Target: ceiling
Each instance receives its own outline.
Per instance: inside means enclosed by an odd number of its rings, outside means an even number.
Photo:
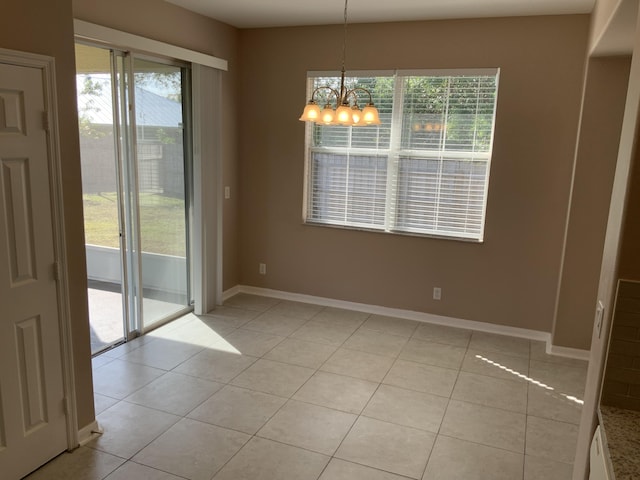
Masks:
[[[386,22],[437,19],[493,17],[589,13],[593,10],[594,0],[376,0],[350,0],[348,8],[348,23]],[[343,23],[344,4],[342,0],[165,0],[171,3],[240,28],[254,28],[284,26],[299,26]]]

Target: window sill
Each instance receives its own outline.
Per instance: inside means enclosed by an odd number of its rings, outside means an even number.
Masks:
[[[303,220],[302,224],[306,227],[316,227],[350,231],[387,235],[402,237],[409,237],[436,240],[454,241],[469,244],[476,244],[481,245],[485,243],[484,240],[480,240],[469,238],[448,236],[444,235],[428,234],[394,231],[388,231],[377,229],[362,227],[349,226],[308,221]]]

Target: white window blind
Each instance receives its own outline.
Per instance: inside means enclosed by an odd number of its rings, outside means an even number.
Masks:
[[[312,125],[307,140],[308,160],[306,222],[381,230],[391,232],[482,240],[483,233],[497,94],[498,70],[478,71],[412,72],[405,74],[348,77],[346,81],[349,88],[359,86],[369,90],[380,113],[381,125],[364,127],[321,126]],[[339,86],[339,77],[309,75],[309,90],[324,85]],[[318,97],[318,104],[330,100]]]

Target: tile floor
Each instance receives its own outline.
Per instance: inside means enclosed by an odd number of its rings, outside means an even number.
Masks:
[[[122,294],[117,290],[120,286],[111,284],[99,283],[100,288],[88,288],[88,300],[90,324],[90,337],[92,354],[95,354],[124,339],[124,330],[122,313]],[[185,304],[173,303],[166,301],[145,297],[143,300],[146,323],[151,324],[186,308]],[[162,292],[156,292],[155,295],[162,296]]]
[[[543,343],[527,340],[262,297],[239,294],[209,316],[187,316],[94,359],[95,406],[104,434],[73,453],[62,455],[30,476],[30,480],[82,479],[303,480],[445,480],[563,480],[570,479],[586,372],[586,362],[545,355]]]

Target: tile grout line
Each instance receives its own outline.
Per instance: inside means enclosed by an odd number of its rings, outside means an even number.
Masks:
[[[257,430],[254,434],[250,435],[246,442],[231,456],[227,460],[227,461],[222,464],[218,469],[214,471],[210,479],[211,480],[213,480],[226,466],[227,465],[239,454],[239,452],[243,450],[245,446],[249,444],[256,436]],[[257,362],[260,359],[264,357],[262,356],[260,357],[256,357],[259,359],[254,362],[249,365],[236,375],[230,379],[229,380],[225,385],[226,386],[232,386],[238,388],[243,388],[231,384],[230,382],[245,371],[251,366]],[[266,421],[268,422],[280,409],[279,409]],[[196,409],[192,409],[189,413],[193,412]],[[208,398],[212,398],[215,394],[215,393],[210,397]],[[220,428],[227,428],[225,427],[217,426]],[[237,330],[242,327],[239,327],[235,330]],[[247,434],[244,432],[240,432],[245,434]],[[222,390],[223,386],[220,390]],[[286,404],[286,402],[282,405]],[[268,308],[267,311],[269,310]],[[233,429],[228,429],[231,430]]]
[[[287,443],[265,438],[258,436],[259,431],[265,426],[292,400],[295,395],[303,386],[307,384],[310,379],[318,372],[320,367],[317,367],[308,379],[300,385],[300,387],[288,397],[287,396],[285,401],[262,425],[238,451],[222,466],[214,474],[213,479],[219,472],[223,470],[226,465],[252,440],[256,438],[269,441],[272,441],[295,448],[299,448],[318,454],[328,456],[324,454],[321,454],[312,450],[306,449],[303,447],[296,446],[287,444]],[[330,455],[328,460],[323,469],[318,477],[321,476],[333,457],[333,455]],[[276,345],[258,359],[264,359],[264,356],[278,346]],[[250,367],[249,366],[241,372],[230,380],[230,382]],[[318,312],[313,318],[314,318],[327,308],[325,307]],[[291,365],[284,362],[278,362],[274,360],[270,360],[272,361],[286,365]],[[311,319],[303,325],[305,325],[313,319]],[[339,348],[344,342],[337,347]],[[288,336],[284,338],[292,338]],[[278,345],[284,341],[283,339]],[[247,388],[247,390],[254,391],[252,390]],[[302,324],[299,328],[302,328]],[[284,396],[279,398],[285,398]],[[320,366],[324,365],[325,362]],[[265,391],[261,393],[266,393]]]
[[[360,412],[356,417],[354,421],[341,440],[331,456],[330,460],[325,467],[325,469],[334,458],[341,460],[339,457],[335,457],[335,455],[339,450],[348,436],[351,432],[356,424],[362,417],[364,412],[382,385],[384,380],[395,363],[400,354],[399,352],[398,354],[388,368],[387,371],[379,382],[375,390],[369,398]],[[358,328],[354,333],[365,323],[367,319],[371,318],[370,314],[365,320]],[[375,468],[368,465],[365,467],[371,468]],[[321,473],[318,479],[323,474]],[[343,344],[348,340],[347,338]],[[350,462],[353,463],[358,463],[356,462]]]
[[[335,354],[339,349],[344,348],[348,350],[358,351],[371,354],[372,352],[364,350],[355,350],[344,347],[344,344],[358,332],[363,329],[381,334],[382,335],[396,337],[401,337],[405,338],[405,341],[397,354],[392,357],[393,361],[380,381],[376,382],[377,384],[376,388],[367,401],[364,406],[356,416],[354,421],[347,432],[343,437],[333,454],[329,456],[329,460],[320,474],[321,476],[333,458],[337,458],[335,455],[357,422],[361,417],[370,418],[363,414],[367,407],[371,402],[373,398],[377,393],[393,367],[397,362],[410,341],[413,339],[420,341],[439,343],[432,340],[428,340],[415,337],[419,324],[414,326],[414,329],[409,337],[398,335],[382,330],[376,330],[365,326],[366,322],[373,316],[369,314],[344,341],[338,345],[331,345],[336,347],[333,353],[323,362],[318,367],[314,367],[311,376],[298,387],[292,395],[288,396],[282,406],[275,411],[263,425],[262,428],[279,412],[290,402],[295,399],[292,398],[318,373],[322,371],[321,369]],[[257,391],[250,388],[230,384],[232,381],[253,365],[260,359],[268,360],[286,365],[293,365],[289,363],[276,360],[265,359],[266,354],[267,355],[279,345],[287,339],[291,339],[305,341],[312,343],[325,345],[324,343],[306,339],[296,339],[290,336],[317,317],[321,312],[325,311],[328,307],[324,307],[314,314],[311,318],[307,319],[294,330],[287,335],[277,335],[283,337],[283,339],[254,361],[226,382],[221,382],[217,380],[204,379],[195,375],[182,374],[184,375],[221,384],[223,386],[201,402],[184,415],[175,415],[182,419],[189,418],[187,415],[200,406],[209,400],[227,386],[244,389],[252,391]],[[448,436],[441,433],[443,423],[451,402],[453,399],[453,393],[460,378],[460,375],[463,370],[463,364],[465,359],[471,348],[471,336],[465,348],[465,352],[457,369],[456,379],[455,380],[451,392],[447,398],[447,405],[439,426],[438,431],[435,435],[434,443],[428,457],[427,458],[423,475],[424,476],[432,454],[438,436],[448,437]],[[205,346],[193,354],[188,358],[181,361],[180,363],[169,370],[159,369],[164,371],[160,376],[153,379],[128,395],[124,399],[119,399],[97,392],[99,394],[117,401],[114,406],[122,402],[130,404],[137,405],[152,409],[157,411],[174,415],[170,412],[166,412],[162,410],[158,410],[152,407],[146,407],[146,405],[134,404],[126,400],[130,396],[149,385],[151,383],[165,376],[169,372],[174,372],[174,369],[178,367],[208,348],[208,346]],[[528,427],[528,420],[530,416],[528,412],[529,406],[529,393],[531,385],[527,384],[525,406],[525,433],[523,457],[523,476],[525,471],[526,449],[526,434]],[[268,332],[263,332],[241,328],[242,326],[257,319],[262,315],[268,312],[284,302],[277,302],[270,306],[263,312],[258,313],[258,316],[233,329],[230,333],[234,332],[241,329],[247,331],[269,334]],[[235,455],[241,450],[254,438],[264,438],[256,436],[260,429],[258,429],[243,445],[229,460],[214,473],[214,476],[218,474]],[[138,365],[149,366],[142,363],[129,362],[128,360],[124,360],[120,357],[107,357],[111,360],[106,364],[96,368],[95,370],[98,370],[114,360],[121,360],[126,363]],[[530,369],[531,365],[534,360],[532,354],[533,342],[529,340],[528,364]],[[336,408],[328,407],[324,405],[318,405],[317,406],[341,412],[343,411]],[[447,368],[436,365],[420,362],[412,362],[423,365],[429,365],[441,368]],[[555,364],[555,362],[545,362],[544,359],[537,359],[534,361],[550,364]],[[426,393],[419,391],[412,390],[404,387],[394,387],[397,388],[420,393]],[[144,346],[146,344],[143,344],[128,352],[122,355],[126,355]],[[332,373],[335,375],[353,378],[360,378],[351,376],[338,373]],[[289,446],[317,453],[317,452],[294,445]],[[395,425],[405,426],[397,423],[380,420],[381,421]],[[131,459],[140,452],[138,451],[129,459],[124,460],[134,463]],[[301,400],[296,400],[304,403],[308,403],[312,405],[317,405],[315,404]],[[275,440],[267,439],[273,441],[286,445],[290,445],[284,442],[279,442]],[[572,422],[564,422],[560,420],[559,422],[574,425]],[[564,365],[562,366],[578,368],[572,365]],[[171,425],[167,430],[173,427],[179,420]],[[489,407],[488,405],[478,404],[474,404],[482,406]],[[228,428],[213,424],[210,424],[223,428]],[[472,442],[481,445],[486,445],[482,443]],[[293,364],[296,366],[303,367],[305,366]],[[275,395],[276,397],[285,398],[278,395]],[[503,410],[512,412],[514,411],[505,409]],[[498,407],[492,407],[490,408],[501,409]],[[150,442],[151,443],[157,439],[157,437]],[[538,417],[541,418],[546,420],[546,417]],[[233,308],[239,308],[241,307],[233,306]],[[368,468],[376,468],[369,466],[367,465]],[[479,376],[484,376],[481,372]],[[503,352],[494,352],[503,354]],[[322,372],[327,373],[331,374],[331,372]],[[351,413],[353,412],[343,412],[345,413]],[[159,435],[163,435],[166,431]],[[500,447],[492,447],[496,449]],[[468,402],[473,404],[475,402]],[[381,471],[385,470],[375,469]],[[421,429],[417,430],[426,431]],[[554,421],[553,419],[547,419]],[[161,469],[155,469],[161,471]]]
[[[453,392],[458,381],[464,360],[468,351],[471,340],[471,335],[469,335],[465,351],[456,375],[456,379],[453,384],[450,394],[447,400],[447,404],[444,411],[443,415],[430,452],[429,453],[424,469],[423,468],[422,478],[424,478],[426,474],[427,469],[437,442],[438,438],[441,434],[441,429],[450,406],[453,394]]]
[[[524,479],[526,474],[526,465],[527,457],[526,453],[527,449],[527,434],[529,426],[528,424],[529,418],[529,392],[531,387],[530,382],[527,382],[527,390],[525,416],[523,451],[522,478]],[[532,357],[531,353],[532,347],[531,342],[529,342],[529,353],[528,368],[527,377],[530,378],[531,372],[531,367]]]

